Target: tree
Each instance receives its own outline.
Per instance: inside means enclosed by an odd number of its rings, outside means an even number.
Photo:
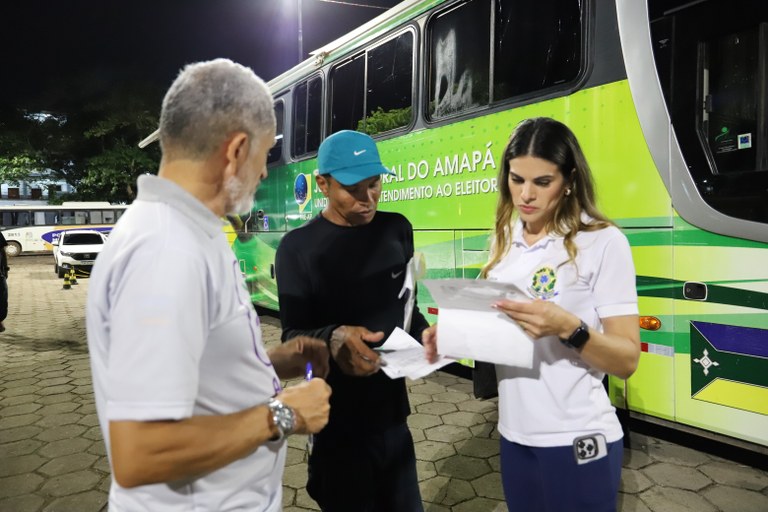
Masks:
[[[139,174],[156,171],[160,157],[158,146],[139,150],[136,143],[157,127],[161,93],[155,88],[144,84],[126,83],[120,86],[103,89],[83,87],[80,95],[72,95],[54,111],[34,111],[29,108],[4,108],[0,115],[0,182],[17,183],[21,181],[54,182],[62,180],[73,186],[76,192],[66,199],[131,202],[135,194],[134,183]]]
[[[38,181],[32,177],[40,173],[40,169],[45,169],[49,159],[55,152],[54,145],[49,143],[53,136],[53,132],[58,130],[58,120],[46,113],[31,114],[19,109],[5,108],[0,114],[0,180],[5,183],[18,185],[20,181]],[[55,182],[56,177],[52,176]]]
[[[114,202],[131,202],[135,195],[135,185],[137,177],[141,174],[156,172],[160,157],[158,145],[153,145],[144,149],[139,149],[136,143],[156,128],[158,121],[157,115],[148,104],[148,98],[153,97],[148,90],[141,94],[137,94],[137,90],[116,89],[101,102],[94,105],[89,109],[98,114],[96,122],[82,134],[86,139],[97,142],[100,148],[98,152],[86,158],[79,182],[78,189],[82,199],[97,200],[107,197]]]

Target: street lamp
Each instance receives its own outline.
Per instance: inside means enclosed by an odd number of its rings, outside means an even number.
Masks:
[[[297,0],[298,20],[298,63],[300,63],[304,60],[303,47],[303,38],[302,15],[302,0]]]

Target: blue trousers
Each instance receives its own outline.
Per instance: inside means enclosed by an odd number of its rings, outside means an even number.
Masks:
[[[419,489],[413,440],[407,424],[403,423],[382,432],[336,432],[324,430],[315,436],[313,450],[309,458],[307,491],[324,512],[424,512]]]
[[[579,465],[572,445],[557,447],[529,447],[512,442],[501,437],[501,468],[504,493],[509,512],[616,512],[623,457],[623,443],[619,441],[607,444],[607,456]]]

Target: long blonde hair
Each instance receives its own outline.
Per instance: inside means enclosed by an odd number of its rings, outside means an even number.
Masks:
[[[512,242],[512,227],[517,215],[509,187],[510,160],[524,156],[536,157],[552,162],[563,176],[571,193],[562,196],[555,210],[554,216],[546,228],[547,232],[564,237],[564,244],[571,262],[575,261],[577,249],[573,239],[579,231],[595,231],[614,224],[597,209],[592,174],[582,150],[573,132],[565,124],[550,118],[541,117],[524,120],[515,128],[504,151],[498,177],[499,195],[496,212],[496,218],[489,260],[480,273],[482,277],[487,277],[489,271],[496,266],[509,250]],[[582,220],[582,212],[594,219],[587,225]]]

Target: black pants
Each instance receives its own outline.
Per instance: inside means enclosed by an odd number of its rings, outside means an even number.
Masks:
[[[8,293],[7,278],[1,275],[0,276],[0,322],[4,321],[7,317],[8,311]]]
[[[315,436],[313,451],[309,459],[307,492],[325,512],[424,512],[419,489],[413,440],[406,423],[378,433],[358,432],[322,432]]]

